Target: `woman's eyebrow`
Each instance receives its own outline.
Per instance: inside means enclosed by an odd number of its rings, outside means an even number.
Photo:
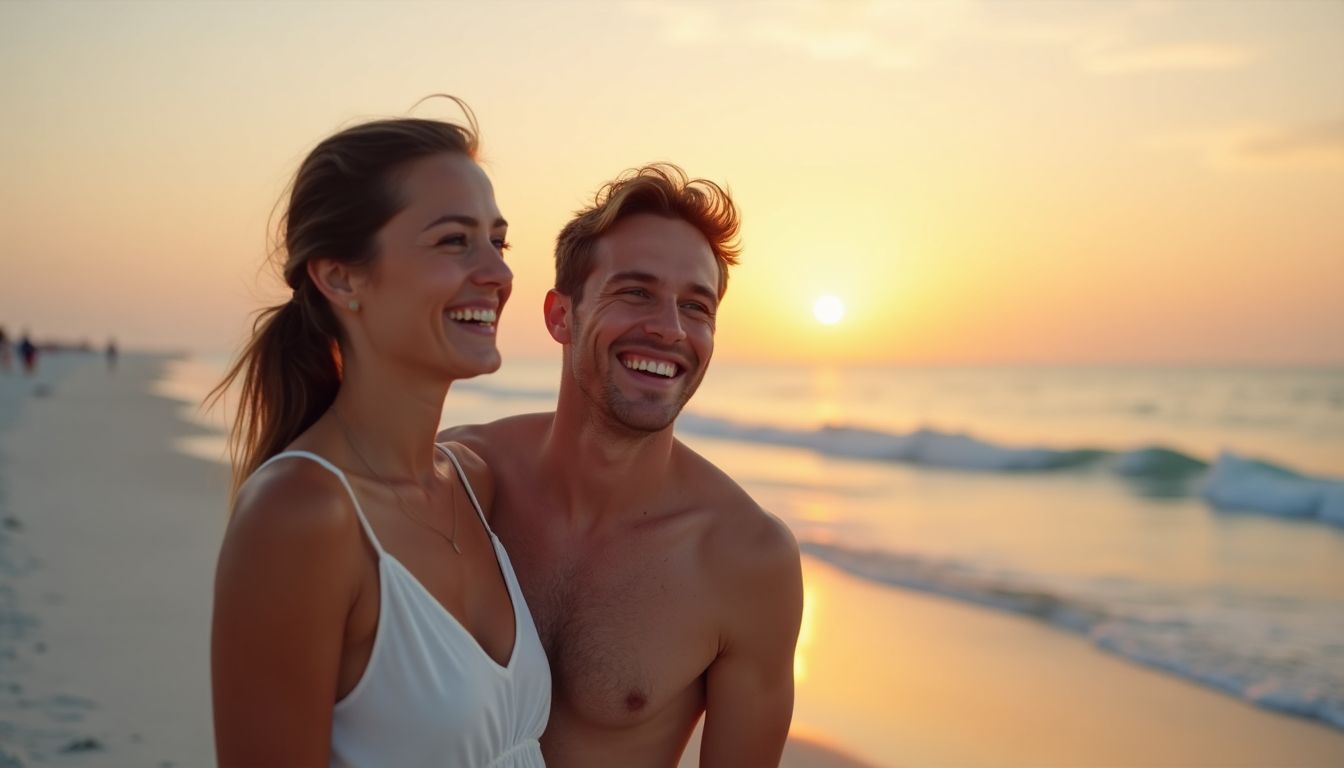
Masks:
[[[456,223],[471,227],[475,227],[479,225],[479,220],[472,216],[462,215],[447,214],[439,217],[428,224],[422,231],[426,231],[434,227],[447,223]],[[507,227],[509,223],[500,216],[493,223],[492,228]]]

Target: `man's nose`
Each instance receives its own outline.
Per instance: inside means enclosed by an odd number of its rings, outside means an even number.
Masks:
[[[687,334],[683,325],[679,306],[676,301],[660,302],[651,312],[645,323],[645,330],[650,334],[658,337],[670,343],[679,342],[685,339]]]

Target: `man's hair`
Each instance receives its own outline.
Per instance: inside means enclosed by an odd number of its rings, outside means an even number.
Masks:
[[[593,255],[597,241],[625,217],[642,213],[682,220],[692,225],[706,238],[716,259],[719,275],[718,296],[722,298],[727,289],[728,267],[737,263],[741,248],[738,238],[740,219],[728,191],[713,182],[703,179],[689,179],[681,167],[668,163],[658,163],[627,171],[598,190],[592,205],[578,212],[559,234],[556,246],[556,290],[579,304],[584,283],[591,272]]]

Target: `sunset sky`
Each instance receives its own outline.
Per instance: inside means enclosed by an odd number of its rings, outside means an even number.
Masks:
[[[362,118],[403,114],[426,93],[447,92],[466,98],[480,118],[486,166],[511,229],[515,291],[500,334],[506,357],[549,354],[554,346],[540,324],[555,233],[603,182],[628,167],[663,159],[730,187],[743,213],[745,253],[720,316],[718,359],[925,362],[1344,362],[1344,2],[962,2],[632,3],[539,1],[517,3],[0,3],[0,326],[42,337],[120,339],[124,346],[228,352],[242,340],[250,312],[278,293],[264,265],[270,209],[309,147],[332,131]],[[825,293],[845,303],[844,320],[822,326],[812,306]],[[456,118],[441,105],[415,114]]]

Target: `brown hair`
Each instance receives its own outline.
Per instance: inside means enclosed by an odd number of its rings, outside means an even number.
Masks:
[[[716,259],[719,273],[719,298],[726,292],[729,266],[737,264],[741,248],[737,238],[740,224],[738,213],[729,193],[714,182],[703,179],[689,179],[681,167],[668,163],[658,163],[627,171],[600,189],[592,205],[578,212],[559,234],[556,246],[556,290],[570,297],[577,304],[581,299],[583,285],[591,271],[595,243],[622,219],[634,214],[645,213],[683,220],[695,227],[707,240]]]
[[[463,154],[475,160],[478,145],[476,120],[466,103],[448,95],[466,114],[469,128],[435,120],[412,118],[378,120],[346,128],[319,143],[304,160],[291,183],[287,208],[281,218],[273,260],[293,294],[288,302],[261,310],[254,321],[251,338],[222,381],[211,392],[206,402],[217,404],[235,382],[240,382],[240,403],[228,440],[234,473],[234,491],[266,460],[279,452],[313,424],[332,404],[341,382],[341,328],[329,304],[308,275],[307,263],[316,258],[354,265],[368,264],[377,254],[376,233],[405,206],[399,191],[400,172],[414,160],[442,153]]]

